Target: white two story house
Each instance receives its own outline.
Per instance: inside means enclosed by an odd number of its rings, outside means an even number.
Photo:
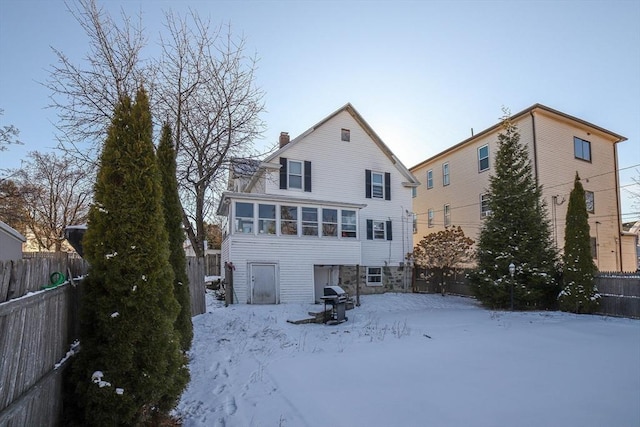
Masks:
[[[280,134],[280,149],[262,161],[236,160],[232,168],[228,192],[223,193],[217,213],[227,217],[227,225],[222,247],[222,261],[233,263],[234,302],[260,304],[318,302],[326,285],[341,285],[348,293],[370,293],[410,289],[411,270],[405,266],[405,255],[412,250],[413,226],[411,210],[413,189],[420,183],[394,155],[350,103],[333,113],[293,140],[285,132]]]

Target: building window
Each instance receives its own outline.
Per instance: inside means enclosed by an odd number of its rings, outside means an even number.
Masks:
[[[413,234],[417,234],[418,230],[418,227],[417,214],[413,213],[412,216],[413,230]]]
[[[434,210],[432,209],[428,209],[428,227],[431,228],[434,226]]]
[[[366,168],[365,173],[365,194],[366,198],[376,198],[388,200],[391,200],[391,173],[387,172],[383,173],[379,172],[374,172]]]
[[[302,207],[302,234],[305,236],[318,236],[318,212],[317,208]]]
[[[342,210],[341,215],[341,237],[356,238],[357,236],[357,228],[356,211],[346,210]]]
[[[337,210],[335,209],[322,209],[322,236],[327,237],[337,237],[337,232],[338,223]]]
[[[341,131],[341,140],[344,141],[349,142],[350,140],[350,130],[348,129],[342,128]]]
[[[443,186],[446,186],[450,184],[450,174],[449,165],[448,163],[444,163],[442,167],[443,177]]]
[[[427,173],[427,189],[429,189],[433,188],[433,170],[428,170]]]
[[[492,213],[491,212],[489,208],[489,194],[485,193],[480,195],[480,200],[481,218],[483,218],[490,215]]]
[[[444,207],[444,226],[447,227],[451,225],[451,219],[450,206],[449,204],[445,204]]]
[[[372,198],[384,198],[384,176],[382,173],[372,172],[371,177],[372,177],[371,184]]]
[[[478,167],[480,173],[489,169],[489,149],[488,145],[484,145],[478,149]]]
[[[253,233],[254,213],[254,206],[252,203],[236,202],[235,205],[235,231],[239,233]]]
[[[280,213],[281,211],[281,235],[298,235],[297,226],[298,212],[297,207],[293,206],[281,206]]]
[[[288,188],[298,189],[302,189],[303,181],[303,163],[300,161],[289,160],[288,167]]]
[[[373,223],[373,240],[386,240],[385,225],[385,221],[378,221],[374,220]]]
[[[368,267],[367,270],[367,285],[372,286],[381,286],[383,285],[382,280],[382,268],[380,267]]]
[[[411,191],[412,198],[416,198],[417,196],[417,188],[412,186]]]
[[[597,259],[598,257],[597,244],[597,240],[595,237],[591,237],[590,240],[590,244],[591,254],[593,259]]]
[[[574,136],[574,154],[575,158],[580,159],[591,162],[591,155],[590,142],[579,138]]]
[[[585,190],[585,197],[586,209],[588,213],[595,213],[595,207],[594,192]]]
[[[259,204],[259,209],[258,234],[276,234],[276,205],[271,205]]]

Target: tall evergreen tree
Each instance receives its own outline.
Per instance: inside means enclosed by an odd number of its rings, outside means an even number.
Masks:
[[[152,127],[148,99],[143,89],[137,92],[135,103],[125,96],[117,107],[103,148],[95,188],[94,204],[90,209],[88,227],[83,243],[90,269],[81,300],[81,350],[74,364],[75,396],[79,409],[81,424],[98,426],[133,425],[148,421],[153,415],[166,413],[175,405],[188,380],[185,357],[180,349],[179,337],[173,326],[179,309],[173,293],[173,273],[169,260],[168,234],[165,228],[159,174],[152,141]]]
[[[480,233],[477,250],[478,267],[470,276],[478,298],[486,305],[496,308],[505,308],[510,306],[512,288],[514,295],[514,308],[521,309],[549,307],[554,304],[559,290],[555,279],[556,273],[557,255],[552,244],[549,222],[546,215],[546,210],[541,198],[541,187],[536,184],[526,147],[520,143],[520,136],[517,128],[509,119],[506,110],[502,125],[503,129],[498,136],[498,149],[495,162],[495,173],[490,177],[489,198],[489,208],[492,212],[485,220]],[[517,267],[514,279],[510,277],[509,266],[512,262]]]
[[[157,152],[158,162],[161,178],[161,185],[163,193],[163,203],[165,222],[169,237],[170,261],[174,274],[174,295],[180,306],[180,311],[176,320],[175,327],[179,334],[182,350],[186,352],[191,346],[193,335],[193,328],[191,320],[191,314],[189,284],[186,269],[186,258],[183,245],[185,236],[182,226],[182,210],[179,197],[176,175],[176,157],[172,141],[171,128],[166,122],[162,129],[161,137]]]
[[[584,190],[577,172],[576,173],[574,187],[570,194],[566,217],[566,224],[564,242],[563,269],[563,288],[558,298],[560,310],[578,313],[592,313],[597,309],[599,302],[599,295],[594,283],[594,276],[597,270],[592,258],[590,242],[590,230]]]

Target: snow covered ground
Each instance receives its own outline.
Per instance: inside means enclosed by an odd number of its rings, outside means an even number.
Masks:
[[[191,381],[176,410],[186,426],[284,426],[288,427],[395,426],[640,426],[640,321],[554,312],[507,312],[482,309],[473,299],[450,296],[411,294],[363,295],[361,306],[347,312],[348,321],[339,325],[292,325],[285,320],[304,318],[313,305],[236,305],[225,308],[208,295],[208,312],[194,318],[195,339],[190,356]]]

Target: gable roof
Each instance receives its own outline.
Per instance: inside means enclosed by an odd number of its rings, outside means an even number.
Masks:
[[[279,149],[264,160],[266,164],[277,158],[293,146],[299,143],[307,136],[344,111],[348,112],[367,134],[376,144],[381,151],[385,154],[399,171],[407,180],[406,186],[411,187],[419,186],[419,182],[412,174],[392,152],[389,148],[376,133],[371,127],[357,111],[350,102],[348,103],[320,121],[284,146]]]
[[[551,108],[539,103],[536,103],[530,107],[510,116],[511,120],[515,121],[520,119],[526,115],[531,113],[535,110],[539,110],[583,125],[591,128],[599,132],[610,136],[618,142],[622,142],[627,140],[627,138],[581,119]],[[496,130],[502,126],[502,121],[466,139],[459,143],[454,145],[439,153],[411,167],[409,170],[412,171],[432,161],[482,137]]]

